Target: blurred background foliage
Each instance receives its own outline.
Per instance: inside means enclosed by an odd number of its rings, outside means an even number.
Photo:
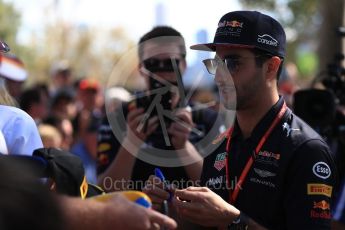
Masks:
[[[328,64],[333,62],[335,54],[343,52],[342,43],[344,39],[337,33],[337,28],[345,25],[344,18],[345,4],[345,0],[262,0],[258,1],[254,0],[242,0],[243,8],[252,9],[263,9],[273,16],[282,23],[287,33],[288,43],[287,61],[291,61],[297,65],[301,78],[308,80],[316,75],[318,72],[326,69]]]
[[[134,46],[137,42],[129,39],[124,28],[115,28],[105,33],[102,29],[85,26],[74,26],[58,19],[51,21],[47,20],[44,26],[44,37],[33,34],[28,46],[17,45],[16,38],[21,21],[20,14],[11,3],[6,3],[0,0],[0,37],[9,44],[13,52],[23,60],[31,76],[29,84],[33,81],[48,82],[52,64],[57,60],[66,59],[70,61],[76,78],[86,76],[99,78],[104,82],[111,72],[112,67],[125,51]],[[268,13],[279,20],[286,29],[288,40],[288,51],[287,62],[296,63],[300,74],[300,78],[310,80],[321,70],[325,69],[328,63],[332,61],[335,53],[341,52],[342,37],[336,35],[336,28],[344,25],[344,11],[345,5],[344,0],[250,0],[241,0],[242,9],[258,10]],[[47,16],[52,12],[46,11]]]

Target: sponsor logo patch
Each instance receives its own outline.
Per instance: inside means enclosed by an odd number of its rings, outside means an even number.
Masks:
[[[280,158],[280,154],[276,154],[272,152],[266,151],[259,151],[258,155],[261,156],[269,158],[273,158],[277,160],[281,159]]]
[[[329,210],[330,210],[330,205],[327,201],[323,200],[322,201],[316,202],[314,200],[313,205],[313,209]]]
[[[313,210],[311,210],[310,215],[311,218],[316,218],[327,219],[331,219],[331,215],[330,212],[324,211],[320,212]]]
[[[254,168],[254,170],[260,177],[264,177],[263,178],[276,176],[276,173],[273,173],[269,171],[256,168]]]
[[[310,213],[310,217],[313,218],[327,219],[331,219],[330,206],[329,202],[322,200],[323,201],[315,202],[314,200],[313,205],[313,206]]]
[[[223,27],[231,27],[235,28],[238,27],[242,28],[244,23],[242,22],[240,22],[236,20],[228,21],[224,20],[224,21],[218,23],[218,28]]]
[[[289,137],[291,133],[291,131],[300,131],[300,129],[295,129],[290,127],[290,125],[286,122],[281,126],[283,127],[283,131],[286,131],[287,132],[286,137]]]
[[[332,186],[331,186],[324,184],[307,184],[307,194],[310,195],[324,195],[328,197],[331,197],[332,191]]]
[[[226,161],[226,157],[227,153],[225,152],[223,153],[221,153],[217,155],[214,163],[214,167],[219,171],[220,171],[225,167]]]
[[[216,32],[216,36],[232,36],[239,37],[241,34],[242,28],[244,28],[244,23],[236,20],[228,21],[225,20],[218,23],[218,27]]]
[[[280,159],[281,155],[278,153],[274,153],[269,151],[263,150],[264,151],[259,151],[257,155],[256,154],[255,162],[259,162],[265,164],[272,165],[278,167],[278,163]]]
[[[315,176],[320,177],[318,178],[326,179],[330,177],[331,173],[331,171],[328,165],[324,162],[318,162],[313,166],[312,170]]]
[[[252,177],[251,176],[250,181],[254,183],[259,184],[273,188],[277,187],[276,186],[276,185],[269,181],[261,180],[257,178]]]
[[[223,176],[221,176],[214,178],[210,178],[206,183],[207,187],[213,187],[223,183]]]
[[[278,46],[278,41],[274,38],[271,36],[267,34],[262,34],[264,35],[258,35],[257,42],[260,43],[265,44],[271,46]]]

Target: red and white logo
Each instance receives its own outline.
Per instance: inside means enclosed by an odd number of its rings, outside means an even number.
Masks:
[[[226,159],[227,153],[225,152],[223,153],[221,153],[217,155],[214,163],[214,167],[219,171],[220,171],[224,168],[226,163]]]

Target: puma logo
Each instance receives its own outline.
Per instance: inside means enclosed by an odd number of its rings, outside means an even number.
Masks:
[[[290,125],[286,122],[285,122],[282,127],[283,127],[283,131],[286,130],[287,132],[287,133],[286,137],[290,136],[292,130],[293,131],[300,131],[300,129],[295,129],[290,127]]]

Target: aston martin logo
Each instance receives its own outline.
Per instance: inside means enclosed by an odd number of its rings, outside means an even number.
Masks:
[[[256,168],[254,168],[254,170],[260,177],[264,177],[264,178],[268,177],[272,177],[276,175],[275,173],[269,172],[269,171]]]

